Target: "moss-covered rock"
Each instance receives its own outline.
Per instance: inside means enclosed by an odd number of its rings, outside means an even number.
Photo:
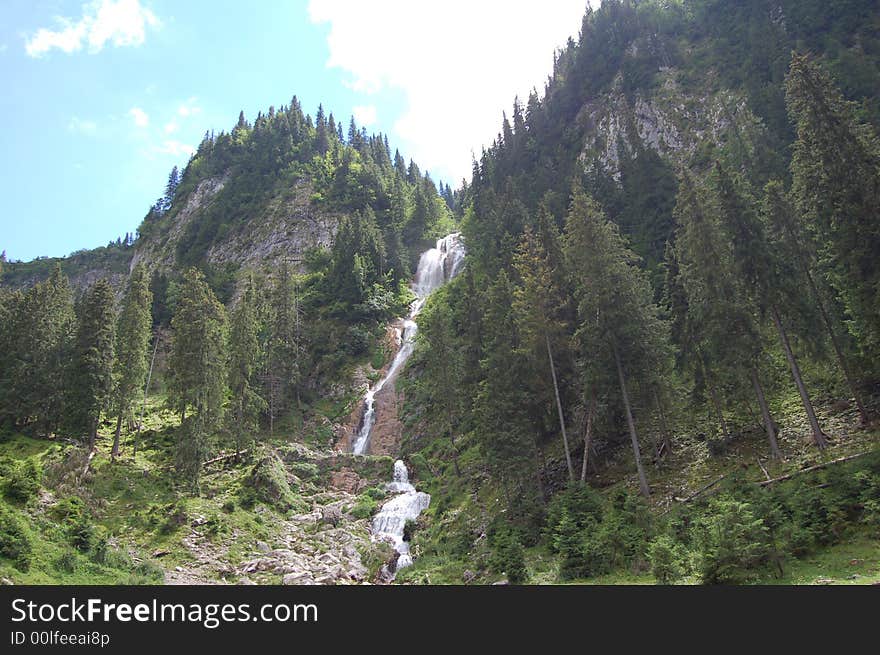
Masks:
[[[288,474],[281,459],[275,453],[268,453],[259,458],[243,481],[240,493],[242,505],[246,507],[252,506],[259,501],[285,512],[293,508],[301,507],[301,503],[291,488],[288,479]]]

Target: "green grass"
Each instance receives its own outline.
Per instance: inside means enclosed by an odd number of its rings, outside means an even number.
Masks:
[[[192,567],[195,559],[184,540],[195,538],[208,553],[217,552],[221,564],[241,561],[251,554],[255,540],[271,542],[281,537],[282,517],[276,510],[261,503],[251,508],[242,507],[239,490],[251,467],[249,463],[207,467],[203,474],[200,495],[193,497],[180,483],[173,468],[174,432],[179,419],[164,407],[164,398],[155,395],[148,400],[138,451],[134,453],[134,434],[123,430],[121,455],[115,462],[110,460],[114,423],[109,416],[100,429],[96,455],[90,465],[88,475],[83,476],[85,449],[64,440],[36,439],[18,434],[0,437],[0,460],[37,459],[43,468],[42,489],[24,505],[0,495],[0,504],[20,521],[33,544],[30,566],[26,568],[0,556],[0,577],[17,584],[149,584],[162,582],[162,568]],[[59,500],[72,496],[82,497],[95,533],[110,538],[109,557],[97,552],[74,551],[68,529],[52,513]],[[290,441],[289,426],[275,442],[282,447]],[[217,571],[203,567],[201,574],[218,577]],[[269,441],[265,435],[257,435],[259,441]],[[311,481],[302,485],[314,491]]]
[[[806,556],[800,559],[787,562],[784,568],[784,575],[780,578],[768,578],[760,581],[765,584],[799,585],[830,584],[861,585],[872,584],[880,584],[880,539],[863,534],[820,552]]]

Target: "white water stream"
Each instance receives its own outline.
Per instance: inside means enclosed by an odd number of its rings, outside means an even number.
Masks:
[[[399,340],[400,347],[385,376],[365,394],[363,420],[352,450],[356,454],[364,454],[369,450],[371,432],[375,422],[375,397],[389,381],[393,381],[413,351],[417,327],[415,319],[423,307],[428,295],[456,275],[460,270],[464,260],[465,250],[459,233],[453,233],[437,241],[436,246],[421,255],[417,271],[411,287],[417,298],[411,303],[409,315],[404,320],[402,333]],[[430,503],[430,495],[417,491],[409,481],[407,468],[403,461],[397,460],[394,465],[393,481],[387,484],[386,488],[395,495],[383,505],[372,521],[372,535],[374,540],[384,540],[390,542],[399,554],[395,568],[386,572],[391,578],[400,569],[413,564],[409,543],[403,539],[407,520],[415,520]]]

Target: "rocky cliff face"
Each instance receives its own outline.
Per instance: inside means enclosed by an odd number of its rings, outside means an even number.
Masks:
[[[205,255],[206,262],[217,265],[232,264],[246,268],[272,267],[284,260],[297,269],[301,269],[305,255],[312,248],[330,245],[336,232],[340,216],[317,207],[312,203],[313,187],[310,179],[300,179],[290,188],[270,200],[265,208],[254,213],[240,229],[212,246]],[[173,217],[173,222],[161,237],[138,240],[131,264],[132,268],[141,262],[149,268],[176,268],[178,245],[191,223],[201,220],[206,210],[228,181],[228,175],[203,180],[187,199],[184,205]]]
[[[651,150],[677,165],[685,165],[693,158],[699,147],[709,144],[719,146],[732,137],[759,134],[765,131],[759,120],[748,108],[747,99],[725,89],[712,91],[686,92],[679,81],[680,71],[667,67],[661,70],[660,84],[649,93],[640,92],[630,97],[624,92],[622,75],[618,75],[608,92],[584,104],[577,117],[585,135],[580,161],[586,169],[597,163],[616,180],[620,181],[621,155],[637,159],[640,151]]]

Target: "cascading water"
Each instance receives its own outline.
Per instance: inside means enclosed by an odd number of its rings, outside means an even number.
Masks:
[[[409,314],[403,323],[403,329],[399,337],[400,347],[385,376],[374,386],[367,391],[364,400],[364,412],[361,426],[353,446],[354,454],[364,454],[369,447],[371,431],[375,423],[375,397],[389,381],[393,380],[413,352],[417,326],[415,319],[423,307],[428,295],[456,275],[463,265],[465,250],[459,233],[453,233],[437,241],[436,246],[421,255],[417,271],[411,287],[417,298],[411,303]],[[407,520],[415,520],[430,503],[430,495],[417,491],[409,481],[407,468],[403,461],[397,460],[394,465],[394,480],[387,484],[387,490],[397,494],[385,503],[372,520],[373,539],[390,541],[399,555],[394,570],[383,570],[386,576],[392,579],[397,570],[413,564],[408,542],[403,539]]]
[[[464,260],[465,250],[459,233],[453,233],[437,241],[436,247],[422,253],[414,280],[411,287],[417,298],[411,303],[409,314],[403,323],[402,340],[401,346],[386,374],[378,383],[367,391],[364,400],[365,409],[359,432],[353,444],[353,454],[365,454],[369,446],[370,433],[375,423],[375,397],[389,381],[395,377],[413,351],[415,338],[417,331],[416,317],[423,307],[428,295],[456,275],[460,270]]]
[[[385,486],[388,490],[397,494],[383,505],[381,509],[374,517],[372,523],[373,539],[389,541],[399,554],[394,570],[384,570],[386,576],[391,577],[399,570],[413,563],[408,542],[404,540],[405,525],[408,520],[415,520],[423,510],[427,508],[430,502],[430,495],[416,490],[408,480],[408,471],[403,461],[397,460],[394,465],[394,480]]]

